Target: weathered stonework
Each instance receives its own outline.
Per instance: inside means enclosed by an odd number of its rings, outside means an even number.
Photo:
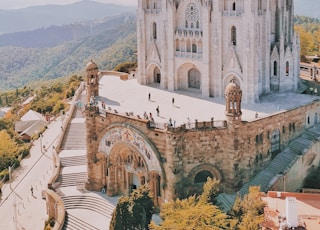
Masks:
[[[99,93],[97,66],[91,61],[87,66],[87,102],[86,111],[88,174],[87,189],[100,191],[105,185],[108,196],[126,194],[143,184],[148,183],[151,188],[155,204],[159,206],[168,200],[200,192],[208,176],[221,180],[221,189],[226,193],[236,192],[267,165],[291,141],[318,122],[320,101],[314,101],[308,104],[248,122],[242,121],[241,102],[256,103],[263,94],[282,91],[296,91],[299,79],[299,39],[293,31],[293,0],[266,1],[250,0],[233,1],[229,0],[198,1],[156,0],[138,0],[138,83],[143,84],[159,83],[159,87],[170,90],[189,90],[200,93],[206,97],[218,97],[225,98],[225,120],[197,121],[193,124],[185,124],[178,127],[159,127],[153,122],[131,114],[121,114],[115,110],[98,107],[94,99]]]
[[[147,183],[151,186],[155,203],[159,206],[165,201],[201,191],[202,187],[208,176],[221,180],[221,190],[227,193],[233,193],[239,190],[243,184],[247,182],[269,163],[277,154],[287,146],[289,142],[302,134],[305,130],[318,122],[320,113],[319,109],[320,101],[314,101],[309,104],[249,122],[241,121],[241,98],[242,90],[233,80],[226,88],[226,120],[220,121],[196,122],[191,128],[186,124],[175,128],[171,127],[156,128],[151,121],[136,116],[132,114],[124,114],[99,107],[95,104],[86,105],[87,145],[88,169],[88,180],[86,184],[87,189],[100,191],[105,185],[108,196],[127,194],[133,189]]]

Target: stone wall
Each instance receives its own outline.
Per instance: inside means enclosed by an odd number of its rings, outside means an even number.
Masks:
[[[104,134],[113,126],[120,126],[137,131],[143,135],[144,139],[154,147],[163,171],[162,179],[164,200],[175,198],[182,191],[176,186],[180,185],[188,187],[193,188],[195,175],[203,171],[207,171],[217,178],[221,180],[221,187],[224,192],[235,192],[266,166],[275,155],[286,147],[290,141],[296,138],[304,132],[306,128],[313,126],[316,120],[314,117],[319,115],[318,109],[320,104],[318,100],[307,105],[299,107],[250,122],[233,121],[229,120],[226,126],[214,127],[208,125],[204,128],[202,124],[212,124],[209,122],[205,123],[199,122],[198,128],[188,129],[184,126],[173,128],[152,128],[149,121],[138,117],[132,114],[120,114],[113,111],[87,111],[87,142],[88,160],[89,164],[88,177],[95,185],[90,188],[99,191],[103,185],[105,178],[100,173],[104,171],[100,160],[105,161],[104,153],[98,153],[98,146]],[[279,152],[271,153],[271,146],[272,134],[274,130],[279,130]]]
[[[307,175],[310,169],[318,166],[320,162],[320,142],[316,142],[305,152],[301,154],[299,159],[296,162],[289,170],[278,177],[278,178],[270,189],[270,190],[279,191],[284,191],[295,192],[301,188],[302,188],[304,179]]]

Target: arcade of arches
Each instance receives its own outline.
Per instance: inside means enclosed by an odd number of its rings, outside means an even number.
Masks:
[[[187,70],[186,71],[184,67],[182,71],[177,74],[180,76],[179,79],[180,83],[178,87],[180,89],[201,89],[201,75],[200,71],[193,67]],[[155,65],[149,68],[149,75],[148,79],[150,84],[155,83],[159,83],[160,85],[162,80],[161,71],[158,66]],[[186,83],[183,82],[187,81],[186,82]]]

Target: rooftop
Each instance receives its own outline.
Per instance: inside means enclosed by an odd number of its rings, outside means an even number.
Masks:
[[[146,86],[138,84],[136,79],[122,80],[116,76],[105,75],[100,79],[99,94],[98,101],[104,101],[107,108],[115,109],[119,112],[131,112],[142,117],[144,112],[152,114],[156,122],[160,122],[167,123],[170,117],[174,123],[175,120],[177,125],[187,123],[188,117],[192,122],[196,119],[199,121],[210,121],[212,117],[215,120],[225,120],[225,101],[221,98],[203,98],[200,94],[188,91],[178,91],[172,92],[167,90],[161,89],[158,84],[154,84]],[[255,114],[258,113],[258,119],[266,117],[270,115],[288,110],[310,103],[320,97],[308,95],[291,93],[280,93],[267,95],[261,98],[259,103],[253,104],[248,104],[242,103],[242,121],[249,121],[255,120]],[[155,109],[159,106],[160,115],[158,117]],[[151,96],[150,101],[148,99],[149,92]],[[174,104],[172,104],[172,98],[174,98]]]
[[[271,191],[264,197],[261,198],[267,202],[267,207],[265,211],[265,217],[268,221],[264,225],[266,228],[267,226],[271,229],[279,229],[279,221],[284,222],[282,221],[286,214],[286,204],[285,197],[295,197],[297,201],[297,212],[300,224],[305,225],[306,229],[320,229],[320,194],[301,193],[297,193],[277,192]]]

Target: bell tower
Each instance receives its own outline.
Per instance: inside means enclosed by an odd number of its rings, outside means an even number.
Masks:
[[[87,103],[89,104],[92,97],[95,97],[99,95],[99,70],[97,64],[95,63],[91,60],[86,66],[87,85]]]
[[[225,90],[225,92],[226,108],[225,113],[227,117],[228,122],[233,121],[241,121],[241,114],[242,116],[241,107],[242,91],[239,85],[235,82],[235,78],[233,78],[227,86]]]

